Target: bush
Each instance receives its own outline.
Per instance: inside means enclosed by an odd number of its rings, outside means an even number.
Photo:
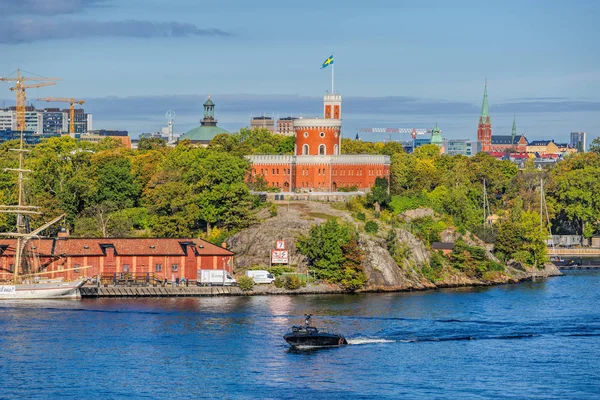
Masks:
[[[364,214],[366,213],[360,212],[356,214],[356,219],[360,220],[361,221],[365,221],[366,219],[366,215]]]
[[[244,291],[249,291],[253,288],[254,284],[254,283],[253,279],[249,277],[244,275],[237,278],[237,282],[240,289]]]
[[[275,287],[280,288],[284,287],[285,279],[284,277],[277,277],[275,281],[274,282]]]
[[[373,221],[368,221],[365,225],[364,230],[365,228],[365,232],[375,234],[378,232],[378,227],[379,229],[377,222]]]
[[[421,238],[426,244],[430,244],[436,242],[440,240],[440,233],[447,228],[447,224],[443,221],[439,220],[429,217],[422,217],[424,218],[415,219],[412,224],[414,232],[413,233]]]
[[[277,216],[278,208],[276,204],[272,203],[269,206],[269,208],[270,216],[273,217]]]
[[[302,283],[300,279],[295,275],[291,275],[286,277],[285,276],[285,280],[284,285],[286,289],[291,290],[295,290],[301,287]]]
[[[390,205],[390,207],[396,215],[404,212],[408,210],[416,209],[422,207],[429,207],[429,202],[426,196],[422,195],[408,196],[393,196]]]
[[[354,186],[348,186],[338,187],[337,190],[339,192],[354,192],[358,191],[358,186],[356,185],[352,185]]]
[[[349,211],[354,212],[360,212],[364,210],[364,197],[360,196],[355,196],[357,197],[353,197],[346,202],[346,207]]]
[[[292,268],[290,267],[280,266],[275,266],[267,268],[267,271],[276,277],[278,277],[285,273],[291,273],[296,271]],[[263,268],[257,268],[260,269],[265,269]]]

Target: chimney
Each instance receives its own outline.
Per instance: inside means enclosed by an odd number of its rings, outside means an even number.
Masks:
[[[67,232],[65,228],[61,228],[61,229],[58,233],[58,238],[67,238],[69,237],[69,233]]]
[[[225,249],[227,249],[227,243],[226,242],[222,242],[221,247]]]

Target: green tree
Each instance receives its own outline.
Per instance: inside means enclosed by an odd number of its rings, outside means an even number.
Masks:
[[[141,192],[140,185],[132,173],[132,169],[131,160],[119,151],[104,151],[94,154],[92,158],[94,175],[97,180],[97,189],[96,202],[101,204],[107,202],[118,205],[119,209],[133,207],[138,203]]]
[[[389,187],[389,180],[385,178],[377,177],[370,193],[368,193],[367,198],[367,203],[372,205],[378,204],[382,208],[389,208],[391,197],[388,193]]]
[[[550,172],[551,181],[547,189],[548,196],[554,201],[556,208],[562,211],[561,215],[572,221],[576,221],[582,235],[589,237],[594,233],[595,226],[600,223],[600,155],[591,152],[574,155],[557,164]]]
[[[166,142],[164,139],[156,137],[144,137],[139,137],[138,144],[137,150],[142,151],[160,149],[166,147]]]
[[[591,152],[598,154],[600,154],[600,137],[596,137],[590,144],[588,148],[588,151]]]

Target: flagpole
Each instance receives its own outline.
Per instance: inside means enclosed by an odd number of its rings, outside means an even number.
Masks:
[[[334,65],[336,64],[332,63],[332,70],[331,68],[332,72],[332,94],[334,94]]]

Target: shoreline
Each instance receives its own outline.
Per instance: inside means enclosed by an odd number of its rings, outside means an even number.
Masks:
[[[520,276],[500,281],[484,281],[442,282],[434,284],[418,286],[396,287],[374,286],[352,292],[345,291],[337,285],[325,284],[308,286],[293,290],[282,288],[277,288],[271,285],[257,286],[252,291],[242,291],[238,286],[210,286],[174,287],[148,286],[144,287],[118,286],[99,287],[95,286],[85,286],[81,288],[82,299],[99,298],[109,298],[174,297],[206,297],[229,296],[256,296],[344,294],[349,295],[367,293],[392,293],[415,292],[434,291],[442,289],[470,288],[500,286],[557,277],[564,275],[555,267],[541,270],[524,272]]]

